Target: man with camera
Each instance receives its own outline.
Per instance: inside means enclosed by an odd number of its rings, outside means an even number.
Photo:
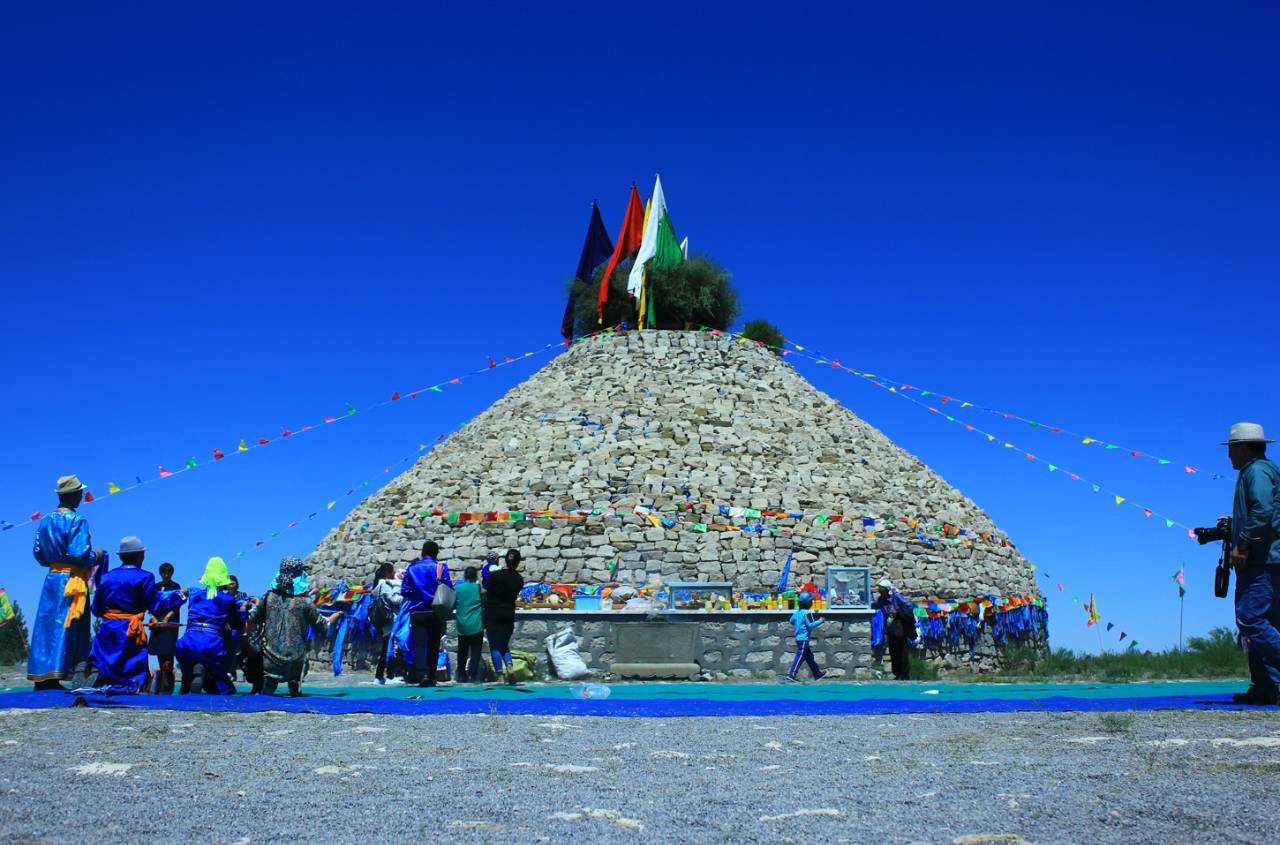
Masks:
[[[1233,468],[1239,471],[1230,521],[1222,520],[1214,529],[1196,529],[1195,533],[1202,544],[1216,540],[1224,541],[1225,566],[1236,569],[1235,611],[1238,629],[1247,649],[1251,680],[1249,691],[1232,696],[1237,703],[1276,705],[1280,683],[1280,561],[1280,468],[1266,457],[1266,445],[1275,441],[1266,439],[1261,424],[1238,423],[1232,426],[1226,443]],[[1219,578],[1218,595],[1225,595],[1225,584]]]

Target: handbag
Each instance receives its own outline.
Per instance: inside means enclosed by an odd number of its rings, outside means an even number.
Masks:
[[[445,622],[452,618],[456,605],[456,593],[452,587],[442,582],[443,564],[437,562],[437,584],[432,603],[432,610],[441,621]]]

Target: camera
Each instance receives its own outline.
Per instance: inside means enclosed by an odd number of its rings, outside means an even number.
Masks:
[[[1225,598],[1229,592],[1230,574],[1231,532],[1232,525],[1230,517],[1221,517],[1213,528],[1196,528],[1192,530],[1199,544],[1204,545],[1213,542],[1222,542],[1222,551],[1214,577],[1214,592],[1216,597]]]
[[[1229,542],[1231,534],[1231,519],[1223,516],[1213,528],[1196,528],[1192,530],[1200,546],[1213,542]]]

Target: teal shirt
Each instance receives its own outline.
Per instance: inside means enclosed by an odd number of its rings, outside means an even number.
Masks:
[[[463,636],[481,633],[483,629],[480,587],[477,582],[461,581],[455,585],[456,602],[455,613],[457,635]]]
[[[1258,458],[1246,465],[1239,473],[1233,503],[1232,522],[1233,546],[1247,548],[1247,561],[1250,566],[1280,566],[1280,467],[1266,458]]]

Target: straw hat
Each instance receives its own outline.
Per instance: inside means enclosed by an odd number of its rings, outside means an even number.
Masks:
[[[55,492],[59,495],[72,494],[85,489],[85,485],[82,484],[76,475],[72,474],[63,476],[57,479]]]
[[[1231,425],[1228,440],[1219,445],[1229,445],[1233,443],[1272,443],[1276,441],[1266,439],[1262,425],[1248,422],[1242,422]]]

